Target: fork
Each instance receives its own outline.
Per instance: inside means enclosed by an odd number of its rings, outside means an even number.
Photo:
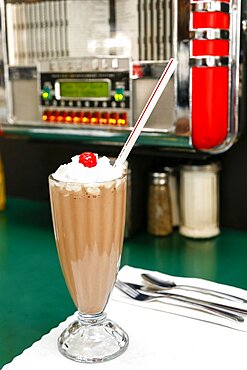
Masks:
[[[198,303],[193,302],[186,298],[178,297],[172,297],[171,299],[189,304],[193,307],[190,308],[197,310],[196,309],[201,311],[231,320],[236,321],[241,323],[244,322],[244,318],[241,316],[226,310],[218,308],[212,307],[206,304]],[[138,301],[144,301],[148,302],[155,301],[163,301],[164,303],[164,295],[153,295],[141,292],[135,289],[126,283],[119,280],[117,280],[115,284],[116,287],[130,297]]]

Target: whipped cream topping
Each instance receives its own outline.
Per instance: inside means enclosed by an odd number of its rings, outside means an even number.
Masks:
[[[79,154],[71,158],[71,163],[61,165],[52,176],[54,179],[65,182],[90,183],[98,183],[106,181],[111,181],[115,179],[120,178],[123,174],[125,166],[119,163],[114,166],[110,164],[110,159],[105,156],[98,158],[98,155],[95,153],[97,157],[97,165],[90,168],[85,166],[81,163],[79,163]]]

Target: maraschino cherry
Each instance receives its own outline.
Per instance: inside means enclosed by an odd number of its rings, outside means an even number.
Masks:
[[[89,168],[93,167],[97,165],[97,158],[95,154],[91,152],[84,152],[79,155],[79,163],[83,164],[85,167],[89,167]]]

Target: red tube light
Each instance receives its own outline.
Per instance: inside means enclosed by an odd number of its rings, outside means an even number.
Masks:
[[[203,150],[212,148],[218,146],[223,143],[227,136],[228,130],[228,67],[224,66],[225,67],[192,67],[192,142],[194,147],[199,150]]]
[[[228,56],[229,54],[229,41],[227,40],[215,39],[217,40],[198,40],[196,39],[192,41],[192,56],[202,56],[207,55],[214,56]]]
[[[229,14],[222,12],[193,12],[193,20],[192,25],[193,23],[193,29],[203,28],[212,28],[225,29],[229,29],[230,25],[230,18]]]

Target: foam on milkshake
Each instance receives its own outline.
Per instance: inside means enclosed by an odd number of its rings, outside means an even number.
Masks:
[[[110,159],[105,156],[99,158],[96,153],[97,162],[96,166],[90,167],[85,166],[79,162],[79,155],[74,156],[68,164],[64,164],[59,167],[53,175],[54,179],[65,182],[91,183],[95,183],[107,181],[111,181],[121,177],[124,170],[124,166],[119,163],[113,166],[110,162]]]

